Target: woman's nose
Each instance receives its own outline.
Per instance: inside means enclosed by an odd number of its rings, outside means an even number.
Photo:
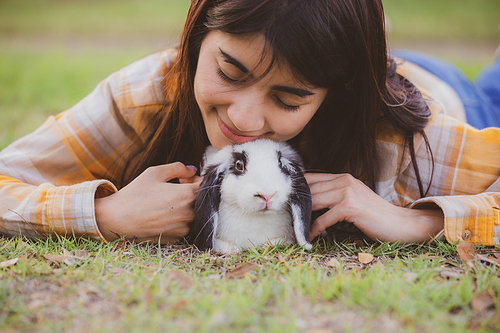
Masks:
[[[244,93],[236,94],[228,107],[227,113],[229,118],[237,129],[243,132],[248,132],[261,130],[265,124],[265,119],[264,115],[265,107],[264,98],[257,92],[251,93]]]

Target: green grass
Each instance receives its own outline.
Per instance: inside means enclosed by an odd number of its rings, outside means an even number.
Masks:
[[[31,34],[36,35],[45,34],[72,35],[135,34],[141,35],[146,34],[169,34],[178,35],[191,1],[187,0],[93,0],[76,1],[66,0],[61,1],[53,0],[1,0],[0,5],[0,34]]]
[[[47,117],[61,112],[75,104],[93,90],[100,80],[120,68],[145,55],[144,52],[132,50],[125,54],[118,52],[113,52],[106,54],[72,54],[65,50],[51,50],[34,53],[22,51],[7,50],[9,51],[0,51],[0,149],[21,136],[31,132],[44,122]]]
[[[500,2],[495,0],[383,0],[384,7],[391,24],[390,38],[397,39],[411,39],[440,41],[456,41],[489,42],[498,43],[500,22]]]
[[[295,247],[263,247],[232,256],[201,253],[184,245],[165,247],[160,252],[156,246],[139,246],[96,243],[92,241],[59,239],[36,242],[18,239],[0,239],[0,261],[21,257],[15,265],[0,269],[0,329],[45,332],[70,330],[92,332],[117,331],[138,332],[185,331],[208,332],[302,332],[314,329],[329,331],[382,331],[466,332],[473,327],[479,332],[493,332],[500,329],[500,297],[499,270],[478,261],[471,265],[463,264],[457,259],[454,246],[442,243],[429,246],[370,244],[360,247],[344,242],[318,242],[310,254]],[[67,255],[77,250],[88,250],[89,256],[70,265],[50,262],[43,256],[49,254]],[[474,296],[485,293],[493,298],[496,305],[482,312],[470,307]],[[231,272],[240,262],[254,263],[258,266],[240,278],[230,278]],[[375,255],[375,260],[367,266],[358,262],[356,252],[367,252]],[[324,265],[332,256],[339,259],[340,267],[332,268]],[[445,278],[443,271],[456,273],[457,277]]]

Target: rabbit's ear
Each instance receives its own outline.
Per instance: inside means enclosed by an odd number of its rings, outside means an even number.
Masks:
[[[202,251],[213,247],[214,240],[217,228],[219,216],[219,207],[221,199],[220,187],[224,177],[225,169],[222,165],[209,165],[204,173],[204,178],[196,195],[195,208],[195,218],[192,230],[191,231],[191,238],[196,246]]]
[[[309,235],[309,231],[311,222],[312,202],[310,190],[306,180],[301,170],[293,173],[293,189],[290,198],[290,204],[293,220],[293,227],[297,244],[305,247],[306,250],[310,250],[312,246],[307,240]]]

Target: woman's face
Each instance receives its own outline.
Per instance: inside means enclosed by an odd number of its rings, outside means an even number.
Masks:
[[[260,138],[267,138],[276,141],[286,141],[299,134],[313,116],[323,101],[327,93],[327,88],[319,88],[305,82],[298,82],[288,64],[278,63],[262,78],[258,80],[269,66],[270,56],[264,49],[265,40],[262,34],[248,35],[234,35],[216,31],[210,31],[202,42],[194,85],[196,100],[200,108],[208,137],[212,145],[218,149],[230,144],[242,143]]]

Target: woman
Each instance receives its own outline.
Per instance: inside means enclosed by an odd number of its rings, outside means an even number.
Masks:
[[[169,50],[143,59],[110,76],[87,97],[71,109],[48,120],[40,129],[16,142],[0,153],[0,232],[6,235],[46,236],[52,234],[83,236],[110,241],[122,237],[139,241],[172,242],[187,234],[194,214],[193,203],[200,181],[196,173],[206,146],[212,144],[217,148],[260,138],[288,141],[300,151],[308,169],[316,173],[306,174],[313,198],[313,211],[327,209],[312,225],[311,238],[338,221],[350,221],[373,239],[385,241],[425,242],[443,231],[449,241],[466,240],[486,244],[498,243],[498,203],[500,199],[497,179],[499,172],[500,137],[498,129],[476,130],[445,113],[464,118],[464,109],[450,85],[416,65],[388,57],[382,3],[374,0],[258,0],[194,0],[191,5],[178,50]]]

